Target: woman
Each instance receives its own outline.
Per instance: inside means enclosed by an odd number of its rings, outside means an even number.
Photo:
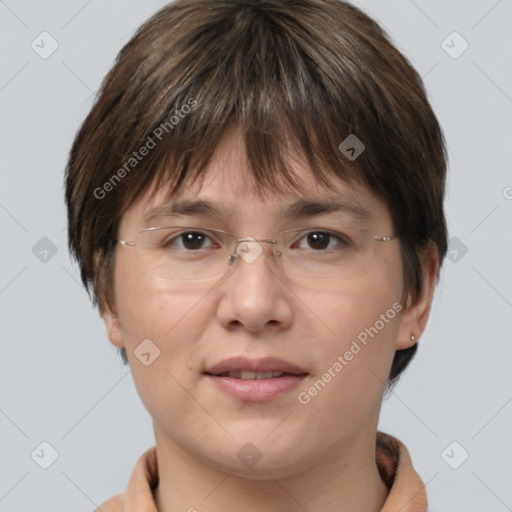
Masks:
[[[436,279],[446,252],[446,225],[443,208],[446,160],[442,131],[427,101],[420,77],[372,19],[346,2],[326,0],[221,1],[177,0],[146,21],[120,53],[72,147],[66,177],[70,248],[80,264],[83,280],[97,302],[110,340],[130,366],[139,395],[152,417],[156,444],[140,457],[125,492],[108,500],[97,510],[206,511],[241,509],[245,511],[425,511],[427,494],[402,442],[377,430],[382,397],[409,364],[427,322]]]

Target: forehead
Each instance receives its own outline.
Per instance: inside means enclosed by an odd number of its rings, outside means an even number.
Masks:
[[[297,155],[290,154],[290,166],[293,170],[295,184],[278,191],[267,189],[262,193],[249,170],[243,140],[237,129],[227,130],[218,146],[205,172],[199,180],[184,187],[178,194],[170,195],[164,186],[149,190],[136,200],[123,216],[121,225],[143,228],[155,223],[158,219],[173,215],[219,218],[224,222],[228,220],[232,223],[244,220],[252,224],[260,221],[265,217],[294,219],[336,212],[368,224],[374,224],[377,219],[385,220],[390,218],[389,209],[383,200],[367,187],[356,183],[349,183],[339,178],[333,178],[333,184],[328,187],[318,182],[314,174]]]

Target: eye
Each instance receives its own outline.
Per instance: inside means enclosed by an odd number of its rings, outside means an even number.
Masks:
[[[199,231],[186,231],[169,237],[163,241],[162,246],[164,248],[168,248],[175,247],[189,251],[193,251],[210,247],[220,247],[216,243],[211,240],[207,234]]]
[[[315,230],[307,233],[295,243],[301,248],[307,248],[320,251],[337,247],[342,248],[350,245],[350,241],[345,236],[328,231],[320,230]]]

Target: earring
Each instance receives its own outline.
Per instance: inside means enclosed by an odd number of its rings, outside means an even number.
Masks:
[[[415,334],[411,334],[410,340],[413,342],[417,341],[416,340],[415,336],[413,335]]]

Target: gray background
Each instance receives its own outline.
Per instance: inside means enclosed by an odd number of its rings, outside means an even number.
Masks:
[[[0,275],[1,352],[0,366],[0,512],[89,511],[108,497],[124,490],[136,459],[154,442],[150,418],[136,394],[130,372],[124,369],[82,287],[67,253],[63,191],[63,171],[74,134],[92,104],[94,94],[117,53],[141,22],[165,4],[161,1],[79,0],[37,2],[9,0],[0,2],[0,139],[2,143],[0,197],[1,254]],[[449,147],[450,165],[447,205],[451,245],[427,330],[421,339],[417,357],[383,407],[380,429],[400,438],[410,450],[415,465],[426,484],[432,511],[497,512],[512,510],[511,462],[512,458],[512,337],[511,333],[512,303],[512,174],[511,170],[512,100],[512,1],[368,0],[358,3],[381,22],[424,78],[433,106],[444,128]],[[51,50],[49,36],[38,36],[45,30],[58,42],[58,49],[45,60],[30,47],[34,40],[39,52]],[[58,459],[46,470],[38,465],[51,462],[51,450],[39,444],[45,440],[58,452]],[[466,40],[470,47],[460,56]]]

